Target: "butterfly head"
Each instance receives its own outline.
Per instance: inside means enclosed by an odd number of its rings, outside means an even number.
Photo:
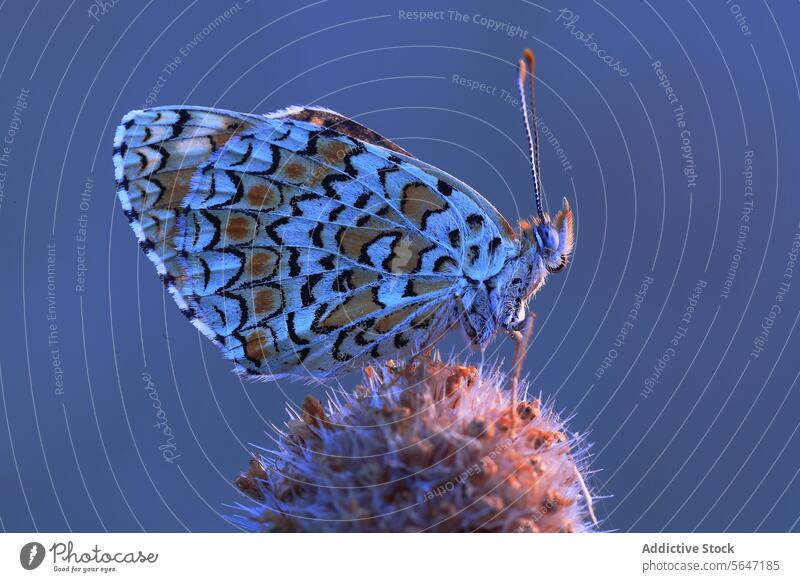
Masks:
[[[520,222],[523,237],[529,252],[533,253],[539,257],[545,270],[549,273],[556,273],[562,271],[568,264],[574,241],[574,223],[573,214],[568,201],[564,197],[561,209],[552,220],[546,212],[529,220]]]

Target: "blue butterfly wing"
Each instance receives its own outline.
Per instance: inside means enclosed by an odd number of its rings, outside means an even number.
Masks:
[[[114,142],[119,197],[142,246],[158,268],[179,306],[245,373],[269,379],[286,375],[323,377],[353,368],[366,360],[411,354],[446,330],[458,316],[452,298],[464,288],[465,274],[494,269],[485,241],[503,236],[496,223],[474,198],[404,154],[310,122],[196,108],[162,108],[127,114]]]

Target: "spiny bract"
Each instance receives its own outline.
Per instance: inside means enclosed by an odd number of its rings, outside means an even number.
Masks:
[[[579,532],[591,530],[590,512],[578,470],[587,451],[564,431],[564,425],[552,407],[528,398],[522,384],[518,401],[508,388],[509,380],[496,369],[484,370],[423,357],[405,366],[393,363],[365,370],[365,384],[358,386],[352,395],[340,391],[332,394],[326,411],[316,398],[307,396],[300,411],[278,438],[278,450],[252,458],[249,469],[235,480],[236,485],[251,501],[235,506],[243,512],[232,520],[252,531],[321,531],[392,532],[444,531],[533,532]]]

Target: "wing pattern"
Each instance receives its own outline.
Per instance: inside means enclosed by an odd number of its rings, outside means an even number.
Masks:
[[[164,108],[130,113],[119,128],[115,145],[118,191],[134,230],[184,312],[246,373],[270,379],[287,375],[323,377],[350,369],[367,359],[407,355],[427,345],[458,318],[454,296],[461,293],[469,277],[481,278],[503,265],[507,233],[474,201],[474,195],[456,188],[440,175],[425,171],[397,149],[374,145],[328,127],[296,119],[244,115],[214,110]],[[344,129],[363,134],[356,123]]]

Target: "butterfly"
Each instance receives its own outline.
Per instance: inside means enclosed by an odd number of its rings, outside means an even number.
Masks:
[[[537,214],[514,229],[489,201],[464,183],[415,157],[403,148],[349,118],[320,107],[293,107],[262,116],[202,107],[162,107],[128,112],[115,134],[113,155],[118,198],[140,245],[155,266],[181,311],[236,364],[237,372],[263,379],[290,377],[324,378],[352,370],[372,360],[409,356],[432,345],[444,333],[459,323],[472,345],[484,348],[499,331],[519,338],[528,303],[549,276],[566,267],[573,245],[573,215],[567,200],[552,219],[543,209],[534,96],[534,55],[527,49],[519,63],[518,85],[530,152]],[[529,77],[533,128],[526,103],[525,78]]]

